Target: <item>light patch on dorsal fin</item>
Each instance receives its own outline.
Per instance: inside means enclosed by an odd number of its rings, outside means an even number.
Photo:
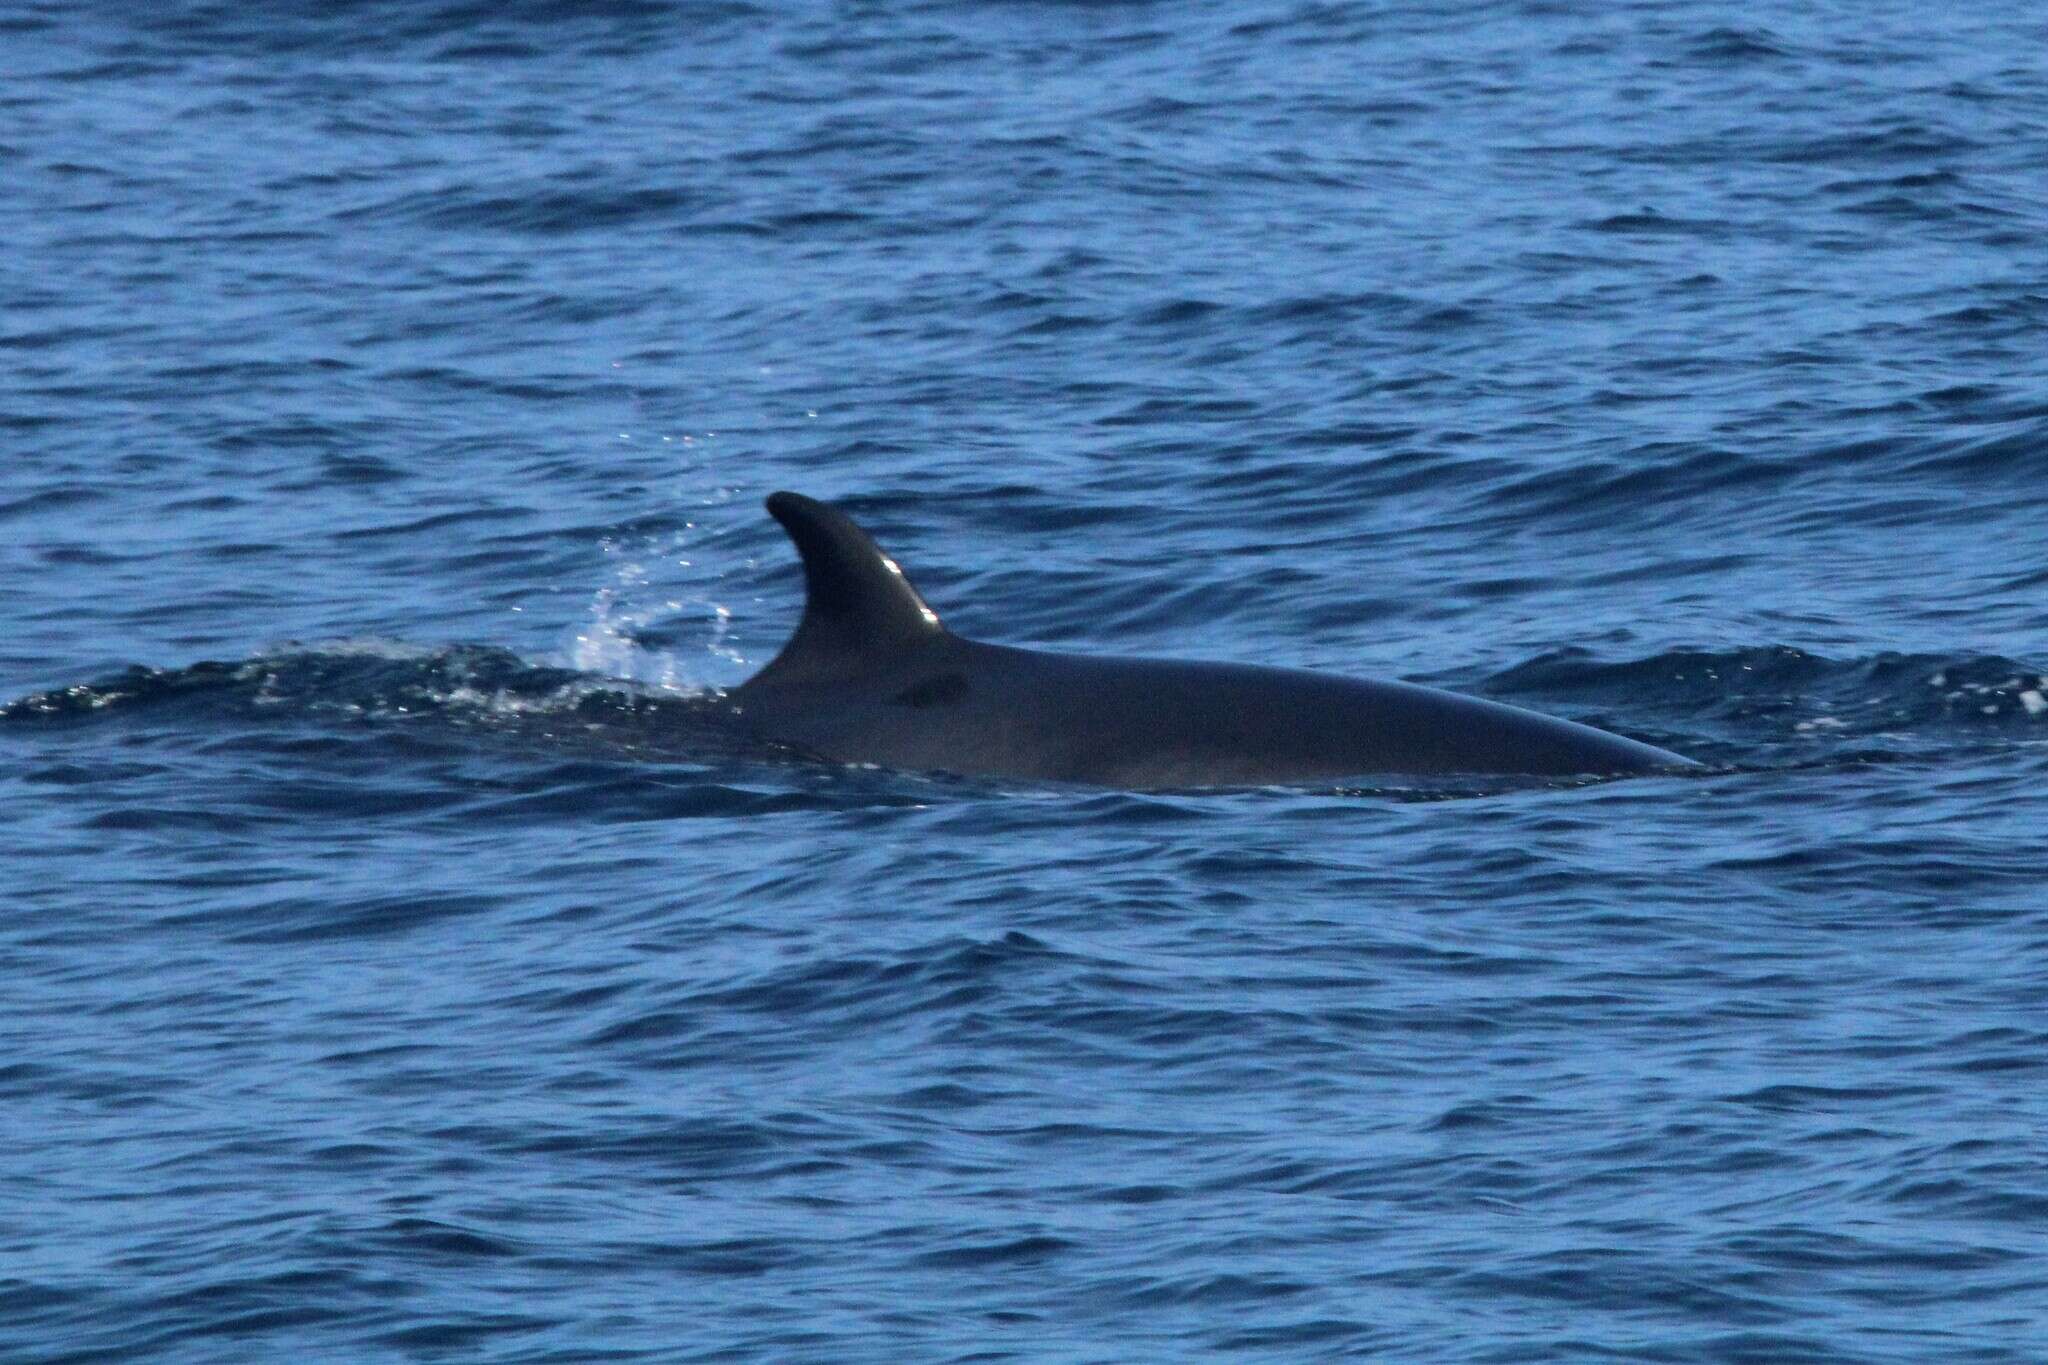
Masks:
[[[835,507],[786,490],[766,499],[767,511],[785,528],[802,560],[808,596],[800,625],[783,649],[754,681],[798,675],[843,673],[945,633],[937,615],[926,604],[895,561],[883,552],[870,536]]]

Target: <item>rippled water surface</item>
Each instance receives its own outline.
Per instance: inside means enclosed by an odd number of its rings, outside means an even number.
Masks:
[[[2048,1359],[2048,200],[2048,25],[2035,7],[1452,4],[652,3],[85,6],[24,0],[0,14],[0,1237],[0,1356],[10,1360],[840,1360],[2015,1361]],[[843,502],[962,633],[1018,645],[1299,665],[1459,688],[1628,733],[1706,760],[1705,772],[1593,784],[1366,779],[1344,788],[1134,794],[820,766],[705,724],[706,699],[773,655],[801,605],[793,555],[758,499],[780,486]]]

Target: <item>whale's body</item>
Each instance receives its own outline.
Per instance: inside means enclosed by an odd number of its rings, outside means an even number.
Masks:
[[[1377,775],[1614,775],[1695,766],[1680,755],[1597,729],[1461,694],[1404,683],[1362,680],[1303,670],[1237,664],[1047,653],[968,640],[947,631],[895,563],[850,519],[826,504],[785,491],[768,498],[768,511],[787,529],[803,560],[808,598],[800,626],[779,655],[728,698],[736,716],[755,734],[826,760],[965,775],[1139,788],[1170,788],[1311,782]]]

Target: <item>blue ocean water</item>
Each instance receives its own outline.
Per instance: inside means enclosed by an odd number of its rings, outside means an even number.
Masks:
[[[10,1361],[856,1360],[2011,1361],[2048,1360],[2048,383],[2048,22],[2034,5],[1422,4],[647,0],[100,7],[13,0],[0,26],[0,1357]],[[1626,732],[1707,760],[1706,773],[1617,782],[1130,794],[824,767],[736,744],[699,724],[698,701],[771,657],[801,603],[793,555],[758,500],[781,486],[844,502],[964,634],[1050,648],[1250,660],[1449,685]]]

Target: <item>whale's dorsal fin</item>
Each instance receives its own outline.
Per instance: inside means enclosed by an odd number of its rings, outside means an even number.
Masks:
[[[766,499],[767,510],[783,526],[801,555],[808,599],[798,628],[779,654],[751,681],[800,675],[840,673],[946,633],[944,628],[896,563],[857,524],[833,506],[784,490]]]

